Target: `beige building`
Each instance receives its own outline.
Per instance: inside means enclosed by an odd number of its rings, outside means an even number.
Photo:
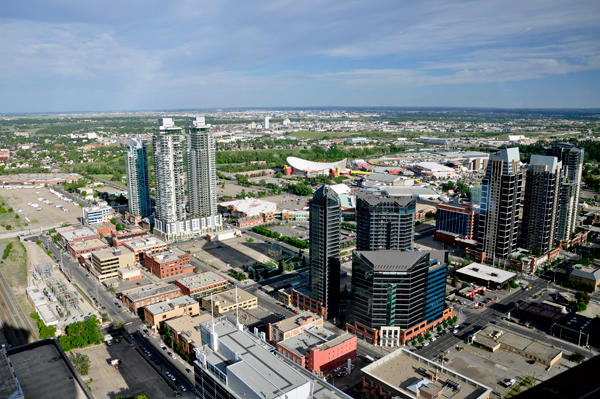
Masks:
[[[476,344],[480,345],[486,349],[494,352],[500,348],[509,352],[516,353],[526,358],[543,364],[547,366],[553,366],[562,356],[562,351],[552,347],[512,333],[499,330],[494,327],[489,326],[478,332],[477,332],[473,340]]]
[[[116,247],[114,248],[104,249],[92,252],[91,259],[92,272],[100,281],[115,277],[118,277],[118,269],[132,266],[136,263],[133,252],[125,248]]]
[[[164,328],[169,329],[175,340],[181,343],[184,350],[191,352],[193,348],[202,346],[202,342],[200,330],[198,327],[200,323],[211,320],[212,316],[208,313],[194,316],[185,315],[168,320],[164,322]]]
[[[124,281],[130,281],[140,279],[142,278],[141,270],[136,267],[130,267],[132,266],[118,269],[118,277],[119,281],[123,282]]]
[[[144,315],[145,319],[154,330],[161,330],[163,327],[163,323],[168,320],[185,315],[196,316],[200,314],[200,306],[198,301],[188,296],[184,295],[171,300],[148,305],[144,307]]]
[[[276,343],[300,334],[307,330],[315,328],[323,328],[323,318],[317,316],[313,313],[309,312],[304,312],[272,324],[269,322],[268,329],[268,337],[269,341]]]
[[[257,301],[257,297],[241,289],[234,289],[226,291],[211,296],[206,296],[202,298],[202,307],[210,312],[212,306],[215,317],[221,316],[224,313],[237,308],[244,309],[252,309],[257,308],[258,305]]]

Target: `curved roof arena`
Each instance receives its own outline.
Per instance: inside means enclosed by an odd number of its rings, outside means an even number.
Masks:
[[[287,163],[292,167],[298,170],[306,172],[312,172],[333,169],[340,167],[343,163],[345,166],[346,159],[330,163],[322,163],[310,161],[295,157],[287,157]]]

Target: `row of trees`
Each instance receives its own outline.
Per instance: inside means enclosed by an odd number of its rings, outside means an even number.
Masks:
[[[280,239],[285,242],[298,248],[303,248],[305,249],[310,247],[309,243],[301,240],[295,237],[284,236]]]
[[[260,234],[268,237],[277,239],[281,237],[281,234],[277,232],[274,232],[264,227],[260,226],[252,227],[252,231],[258,234]]]
[[[32,312],[30,315],[36,322],[38,329],[38,335],[40,339],[54,338],[56,334],[56,330],[57,331],[55,326],[46,326],[44,322],[41,319],[37,312]]]

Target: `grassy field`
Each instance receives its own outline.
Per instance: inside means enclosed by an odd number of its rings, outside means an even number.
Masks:
[[[3,273],[7,281],[11,286],[25,314],[29,314],[35,310],[33,308],[26,298],[27,276],[28,259],[26,250],[22,243],[16,238],[1,240],[0,243],[7,244],[11,242],[13,243],[12,249],[10,251],[8,258],[2,260],[0,265]],[[3,244],[1,247],[4,248]]]
[[[25,218],[17,213],[13,212],[8,212],[11,207],[10,202],[6,198],[0,197],[0,207],[7,212],[0,211],[0,231],[4,232],[12,230],[20,230],[24,228],[26,224]],[[10,226],[10,229],[7,227]]]

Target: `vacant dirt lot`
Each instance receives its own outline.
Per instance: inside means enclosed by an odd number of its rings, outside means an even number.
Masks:
[[[60,225],[64,223],[77,223],[82,216],[82,209],[79,205],[60,200],[57,196],[50,193],[49,188],[40,188],[38,189],[30,189],[0,190],[0,202],[3,201],[14,210],[12,223],[15,223],[14,219],[14,215],[19,215],[18,224],[12,224],[12,230],[21,230],[29,227],[36,228]],[[43,198],[53,202],[53,205],[47,205],[37,199]],[[55,206],[60,204],[70,212],[65,212]],[[7,217],[8,213],[0,215],[0,224],[7,224],[2,222],[2,217]],[[2,226],[0,226],[0,234],[8,231]],[[30,221],[30,226],[24,227],[27,217]],[[28,203],[38,204],[38,207],[29,206]],[[37,207],[43,209],[37,212]]]

